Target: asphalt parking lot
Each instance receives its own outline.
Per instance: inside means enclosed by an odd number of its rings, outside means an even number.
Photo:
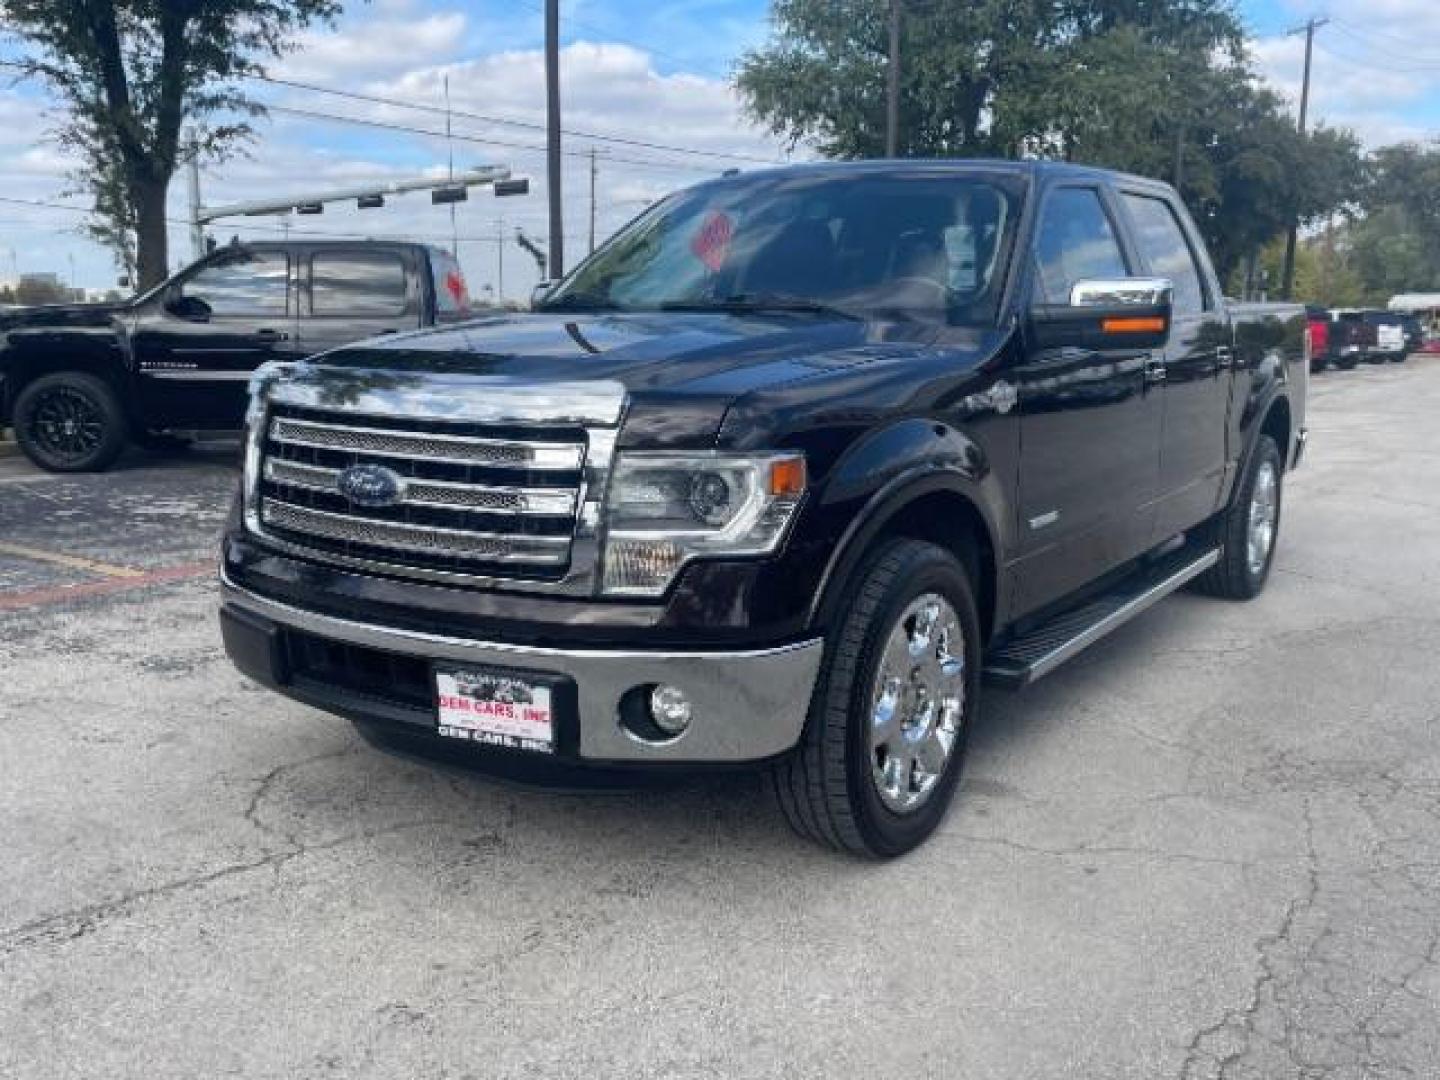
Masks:
[[[1267,594],[1245,606],[1184,595],[1166,602],[1023,695],[988,695],[959,800],[941,834],[911,857],[881,866],[844,860],[792,839],[756,776],[721,776],[638,793],[575,795],[522,790],[377,754],[340,721],[254,690],[222,658],[214,620],[213,540],[235,477],[235,447],[209,447],[170,462],[136,455],[106,477],[42,478],[17,459],[0,460],[0,1070],[4,1078],[591,1077],[1390,1078],[1440,1075],[1440,359],[1419,357],[1404,365],[1319,376],[1314,385],[1310,458],[1288,486],[1279,563]]]

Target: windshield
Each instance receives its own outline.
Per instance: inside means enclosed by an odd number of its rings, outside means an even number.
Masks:
[[[708,184],[672,196],[636,220],[586,262],[541,305],[544,309],[645,311],[687,309],[834,311],[849,315],[931,319],[957,325],[988,325],[994,323],[1017,215],[1019,180],[962,174],[901,177],[799,172],[787,176],[732,179]]]

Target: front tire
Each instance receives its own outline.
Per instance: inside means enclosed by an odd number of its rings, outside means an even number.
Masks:
[[[107,469],[124,449],[129,434],[125,412],[112,386],[98,377],[80,372],[64,372],[42,377],[24,387],[16,399],[13,421],[16,439],[24,453],[35,465],[52,472],[98,472]]]
[[[1264,588],[1272,567],[1279,530],[1283,484],[1283,461],[1276,443],[1270,436],[1261,434],[1231,505],[1214,521],[1214,536],[1221,546],[1220,561],[1195,581],[1198,591],[1221,598],[1247,600],[1257,596]]]
[[[932,544],[900,538],[877,549],[856,577],[857,586],[831,629],[826,661],[802,742],[773,772],[777,796],[788,822],[801,835],[850,854],[879,858],[898,856],[918,846],[937,829],[953,798],[963,766],[966,739],[979,705],[980,635],[971,582],[966,570],[951,554]]]

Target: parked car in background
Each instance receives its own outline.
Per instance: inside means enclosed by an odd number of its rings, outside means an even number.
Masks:
[[[1400,314],[1404,335],[1406,353],[1412,353],[1420,351],[1425,343],[1424,327],[1420,319],[1415,314]]]
[[[1307,329],[1309,336],[1311,355],[1310,368],[1312,373],[1319,373],[1327,367],[1332,359],[1331,313],[1326,309],[1314,306],[1306,306]]]
[[[1367,329],[1362,354],[1363,358],[1372,363],[1403,362],[1407,354],[1406,332],[1403,316],[1394,312],[1378,310],[1367,310],[1361,313],[1363,322]]]
[[[1329,331],[1330,357],[1335,366],[1343,370],[1353,370],[1365,355],[1367,343],[1371,338],[1371,329],[1365,322],[1362,310],[1336,309],[1332,313]]]
[[[13,426],[18,444],[36,465],[58,473],[107,469],[128,442],[161,446],[178,441],[175,432],[241,429],[250,377],[264,362],[299,358],[362,339],[435,325],[468,314],[469,300],[462,272],[452,254],[427,245],[385,241],[291,242],[233,243],[214,252],[142,296],[121,304],[47,305],[0,313],[0,427]]]
[[[1174,190],[1150,180],[1051,162],[823,163],[720,178],[658,202],[584,262],[530,312],[344,348],[306,362],[273,365],[257,377],[242,488],[224,534],[221,619],[227,651],[241,671],[281,693],[351,718],[379,746],[451,756],[499,770],[768,766],[788,820],[801,834],[850,853],[892,857],[917,846],[938,826],[956,790],[984,679],[1014,689],[1038,679],[1155,602],[1190,583],[1214,596],[1248,600],[1265,587],[1276,548],[1285,476],[1303,451],[1309,366],[1301,305],[1226,301],[1198,231]]]

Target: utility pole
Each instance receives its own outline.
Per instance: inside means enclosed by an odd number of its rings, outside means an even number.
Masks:
[[[549,265],[553,280],[564,277],[564,232],[562,202],[559,57],[559,0],[546,0],[545,15],[545,46],[547,121],[547,161],[549,216]]]
[[[887,77],[886,156],[893,159],[898,156],[899,97],[900,93],[900,56],[901,0],[889,0],[889,45]]]
[[[505,298],[504,283],[504,273],[505,221],[502,217],[497,220],[497,279],[496,290],[498,303],[503,306]]]
[[[445,108],[445,129],[447,144],[447,178],[453,182],[454,176],[454,163],[453,144],[451,128],[451,109],[448,72],[443,75],[443,85]],[[449,207],[449,212],[452,236],[452,254],[458,261],[458,234],[455,202],[450,202]]]
[[[596,239],[596,189],[598,169],[596,149],[592,144],[589,155],[590,159],[589,192],[590,198],[588,252],[594,254]]]
[[[1303,26],[1289,31],[1287,37],[1304,32],[1306,37],[1301,97],[1298,120],[1298,132],[1302,137],[1306,131],[1314,36],[1317,30],[1327,24],[1330,19],[1311,17]],[[1281,293],[1283,299],[1288,300],[1292,297],[1298,229],[1298,223],[1293,218],[1287,234],[1282,276]]]
[[[201,204],[200,178],[197,141],[193,130],[187,132],[188,161],[189,219],[193,259],[198,260],[206,254],[204,228],[200,220]]]

